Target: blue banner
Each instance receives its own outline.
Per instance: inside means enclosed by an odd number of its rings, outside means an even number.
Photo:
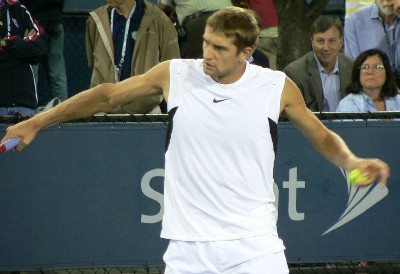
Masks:
[[[168,242],[159,238],[163,208],[164,149],[166,129],[163,123],[143,124],[128,123],[98,124],[65,124],[44,130],[32,144],[21,153],[8,152],[0,156],[0,271],[61,268],[141,266],[145,263],[152,265],[163,265],[162,257]],[[327,126],[343,137],[351,149],[358,155],[364,157],[378,157],[388,162],[391,168],[391,175],[387,189],[374,185],[367,189],[350,188],[346,182],[345,173],[322,158],[299,132],[288,123],[280,123],[279,128],[278,152],[275,170],[277,205],[279,212],[278,231],[286,246],[286,253],[289,263],[382,260],[395,260],[400,252],[400,208],[399,163],[400,147],[398,143],[400,128],[397,122],[327,122]],[[5,125],[1,125],[0,130],[4,133]]]

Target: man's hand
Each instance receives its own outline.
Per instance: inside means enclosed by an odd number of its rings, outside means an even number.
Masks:
[[[382,187],[387,185],[387,181],[390,174],[389,166],[386,163],[379,159],[373,158],[374,159],[368,158],[363,159],[358,159],[352,169],[358,168],[362,171],[362,176],[368,178],[366,181],[358,183],[357,184],[358,187],[365,187],[375,182],[375,181],[379,181]]]
[[[24,37],[30,37],[36,35],[36,33],[37,33],[35,29],[31,29],[31,30],[26,29],[24,35]]]
[[[26,120],[19,123],[15,125],[8,127],[6,131],[6,135],[4,137],[1,141],[2,142],[15,137],[19,139],[19,145],[14,148],[14,151],[19,151],[23,150],[26,146],[30,144],[36,136],[37,135],[37,131],[34,126],[34,123],[31,122],[32,117],[31,119]]]

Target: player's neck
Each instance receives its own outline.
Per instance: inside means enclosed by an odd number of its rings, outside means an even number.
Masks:
[[[218,75],[210,76],[214,79],[213,80],[221,84],[232,84],[236,82],[244,75],[246,68],[246,63],[244,62],[240,64],[230,73],[222,76]]]
[[[126,1],[120,5],[121,6],[116,7],[117,12],[121,15],[122,15],[127,19],[129,16],[131,11],[134,7],[136,3],[136,1],[134,0],[128,0]]]

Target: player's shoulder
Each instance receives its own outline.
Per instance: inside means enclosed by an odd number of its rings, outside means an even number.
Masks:
[[[202,65],[203,61],[203,59],[181,59],[177,58],[179,59],[173,59],[171,60],[171,64],[182,66],[191,67],[197,67]]]
[[[273,70],[269,68],[265,68],[257,65],[249,64],[251,65],[248,65],[249,74],[252,75],[257,75],[257,76],[262,78],[263,79],[267,79],[272,81],[285,78],[285,74],[281,71],[277,70]]]
[[[182,72],[183,70],[190,71],[202,71],[203,61],[202,59],[174,59],[170,60],[170,71],[173,72]]]

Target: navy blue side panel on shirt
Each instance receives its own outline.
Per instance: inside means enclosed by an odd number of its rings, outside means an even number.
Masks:
[[[167,152],[169,145],[172,133],[173,127],[173,122],[174,116],[178,108],[179,107],[176,107],[172,109],[168,112],[169,118],[169,122],[167,130],[166,139],[165,152]]]
[[[276,158],[277,151],[278,137],[277,129],[277,125],[272,119],[268,118],[270,130],[270,133],[273,144],[275,157]]]

